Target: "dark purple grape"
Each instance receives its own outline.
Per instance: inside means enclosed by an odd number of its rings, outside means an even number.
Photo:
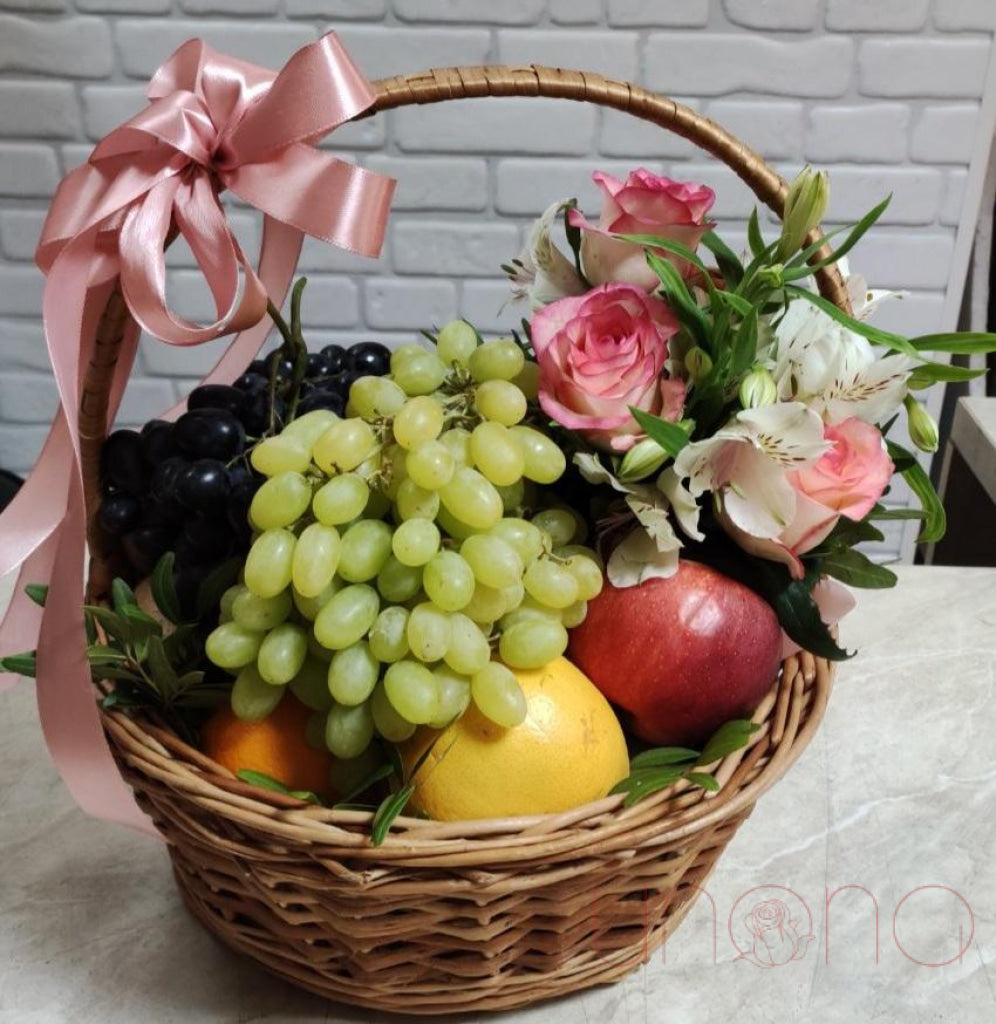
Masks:
[[[178,455],[167,458],[157,466],[152,475],[149,488],[149,495],[152,500],[157,502],[177,499],[177,485],[181,474],[186,470],[188,463],[186,459]]]
[[[259,391],[265,391],[269,386],[269,380],[264,374],[248,371],[234,381],[233,387],[243,392],[251,393]]]
[[[340,391],[327,388],[317,388],[310,391],[299,403],[297,409],[298,416],[320,409],[330,410],[338,416],[344,415],[346,400]]]
[[[141,520],[142,516],[142,509],[138,499],[126,493],[120,492],[102,499],[98,513],[98,522],[102,530],[113,536],[119,536],[136,528]]]
[[[253,470],[244,462],[240,461],[228,469],[230,489],[233,490],[247,484],[257,487],[265,478]]]
[[[305,374],[305,378],[320,378],[330,375],[330,370],[329,363],[321,353],[309,353],[307,359]]]
[[[276,364],[278,378],[289,379],[293,378],[294,368],[294,361],[290,358],[281,354],[281,350],[276,350],[266,358],[266,372],[268,377]]]
[[[191,514],[176,496],[157,500],[147,495],[142,502],[142,520],[144,524],[162,526],[175,534],[185,520]]]
[[[240,415],[247,434],[254,437],[259,437],[269,430],[271,421],[269,395],[267,391],[250,393],[246,395],[246,403]],[[275,396],[273,407],[276,412],[275,422],[278,429],[283,424],[286,413],[286,406],[281,396]]]
[[[230,478],[225,464],[215,459],[201,459],[189,465],[177,480],[177,496],[188,508],[198,511],[223,514],[226,500],[230,489]]]
[[[346,366],[346,350],[341,346],[337,344],[331,344],[324,347],[320,353],[325,360],[328,366],[327,375],[332,376],[342,371]]]
[[[177,541],[175,550],[178,562],[185,566],[208,563],[213,564],[222,560],[231,552],[233,541],[233,532],[228,523],[223,519],[198,515],[188,519]]]
[[[266,362],[263,358],[258,358],[249,364],[246,372],[268,378],[268,367]]]
[[[245,430],[242,423],[228,410],[208,408],[190,411],[181,416],[174,428],[175,439],[181,451],[193,458],[210,458],[228,461],[242,451],[245,441]]]
[[[247,543],[251,536],[251,529],[248,518],[249,509],[254,495],[259,486],[257,482],[252,480],[235,483],[229,495],[226,513],[226,517],[238,543],[243,544]]]
[[[390,369],[390,350],[382,344],[375,342],[364,342],[351,346],[348,350],[346,356],[346,366],[349,370],[358,371],[359,375],[370,375],[381,376],[387,374]]]
[[[173,533],[164,527],[153,525],[144,525],[123,536],[123,546],[126,554],[133,566],[140,572],[149,573],[160,558],[169,548],[173,540]]]
[[[198,386],[188,395],[187,406],[188,411],[200,409],[225,409],[237,415],[243,405],[244,397],[243,392],[232,386],[216,384]]]
[[[145,424],[141,432],[142,451],[146,464],[154,469],[160,465],[166,459],[177,454],[177,449],[172,435],[173,425],[163,420],[152,420]]]
[[[143,460],[143,448],[140,435],[132,430],[116,430],[105,441],[101,450],[101,474],[104,483],[138,496],[143,492],[146,482],[146,470]]]

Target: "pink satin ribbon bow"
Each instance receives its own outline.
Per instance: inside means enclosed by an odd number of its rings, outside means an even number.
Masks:
[[[373,105],[375,93],[332,33],[298,51],[278,73],[217,53],[198,39],[183,44],[159,69],[148,86],[149,106],[99,142],[87,163],[64,177],[53,200],[35,258],[47,277],[43,301],[45,335],[62,403],[33,473],[0,520],[0,577],[20,567],[16,588],[0,631],[0,651],[11,653],[37,645],[37,699],[46,742],[65,783],[83,809],[94,816],[153,831],[117,771],[102,730],[86,657],[82,610],[85,531],[78,416],[83,373],[91,357],[99,319],[117,278],[133,320],[126,327],[111,391],[107,426],[113,422],[134,357],[141,329],[172,345],[191,345],[239,332],[204,382],[231,382],[259,350],[273,325],[266,313],[267,296],[279,307],[285,299],[305,233],[364,255],[379,255],[395,181],[316,150],[310,143]],[[200,326],[177,315],[167,304],[164,246],[172,226],[184,237],[203,272],[218,311],[215,323]],[[217,194],[227,188],[264,215],[258,270],[246,259],[228,225]],[[24,584],[49,581],[49,595],[43,611],[24,596]],[[3,676],[0,688],[8,688],[18,677]]]

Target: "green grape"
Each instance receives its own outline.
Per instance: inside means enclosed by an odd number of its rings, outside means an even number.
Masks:
[[[450,452],[454,459],[455,467],[466,466],[472,466],[472,458],[470,448],[470,432],[463,428],[456,427],[445,430],[438,439]]]
[[[248,593],[248,589],[242,584],[235,584],[227,589],[223,594],[219,602],[219,622],[224,623],[233,619],[233,609],[235,601],[241,594]]]
[[[291,592],[285,590],[271,598],[260,598],[244,587],[231,605],[231,615],[234,622],[248,630],[265,631],[272,629],[285,621],[290,613],[293,604]]]
[[[380,672],[380,662],[372,653],[370,645],[364,641],[360,641],[350,646],[336,652],[330,664],[327,675],[327,684],[331,695],[337,703],[350,706],[361,704],[369,698],[377,682]]]
[[[365,582],[377,576],[391,554],[392,532],[390,525],[378,520],[359,520],[347,529],[342,538],[337,574],[349,583],[360,583]]]
[[[439,439],[420,443],[412,449],[407,458],[406,465],[409,479],[422,488],[432,491],[438,490],[452,479],[456,465],[453,455]]]
[[[403,448],[410,451],[423,442],[436,439],[442,430],[444,415],[441,406],[432,398],[424,395],[408,400],[395,416],[393,423],[393,433],[398,444]]]
[[[421,602],[410,613],[406,629],[406,634],[411,653],[419,660],[425,662],[434,662],[444,658],[450,639],[450,621],[447,614],[430,602]]]
[[[313,454],[314,460],[323,471],[330,476],[355,469],[373,453],[377,445],[372,429],[364,420],[356,417],[335,422],[325,431],[314,445]]]
[[[333,705],[326,720],[325,739],[327,748],[337,758],[351,759],[361,756],[372,741],[374,728],[371,710],[368,702],[354,706]]]
[[[266,476],[270,477],[283,472],[305,472],[312,462],[311,447],[303,438],[291,435],[280,434],[265,439],[254,446],[249,459],[256,470]]]
[[[457,540],[463,540],[479,531],[453,516],[446,508],[441,506],[438,510],[435,518],[439,526],[450,537]]]
[[[244,568],[245,584],[257,597],[274,597],[290,585],[292,576],[292,565],[296,538],[288,529],[280,529],[268,530],[259,535],[253,543],[248,554]]]
[[[331,582],[336,572],[341,551],[341,541],[336,527],[313,523],[304,529],[298,538],[292,563],[292,581],[294,589],[305,598],[313,598],[323,593]]]
[[[527,601],[514,608],[510,608],[499,620],[500,631],[505,631],[522,622],[538,620],[550,622],[556,624],[562,622],[561,612],[528,599]]]
[[[513,383],[507,380],[496,379],[486,381],[477,387],[475,393],[475,405],[479,414],[487,420],[493,421],[508,427],[520,422],[526,414],[527,408],[526,395]]]
[[[545,558],[536,560],[529,566],[522,579],[527,592],[539,602],[552,608],[562,609],[578,601],[579,588],[575,576],[565,567]]]
[[[475,586],[474,574],[469,564],[460,554],[449,550],[437,552],[424,567],[422,584],[427,596],[437,606],[447,612],[454,612],[463,608],[473,597]]]
[[[554,546],[559,547],[570,543],[575,533],[577,524],[574,515],[566,508],[548,508],[537,513],[532,520],[533,525],[549,535]]]
[[[444,665],[433,668],[438,695],[438,714],[428,723],[431,728],[442,729],[461,716],[469,705],[471,698],[471,682],[467,676],[456,672]]]
[[[291,691],[298,700],[314,711],[328,711],[332,704],[332,698],[329,690],[327,665],[320,660],[309,654],[298,673],[291,681],[289,685]]]
[[[439,714],[439,692],[433,672],[424,665],[406,659],[389,666],[384,677],[384,689],[391,705],[402,718],[411,723],[418,724],[426,724]]]
[[[602,590],[604,583],[603,574],[595,553],[579,546],[571,546],[567,548],[556,548],[554,552],[555,556],[565,560],[567,569],[575,578],[578,584],[578,600],[586,602],[597,596]]]
[[[468,364],[471,374],[476,382],[481,382],[497,379],[512,381],[521,371],[525,361],[522,349],[510,337],[486,342],[478,347],[471,355]]]
[[[448,367],[452,367],[454,363],[466,368],[473,352],[478,344],[477,332],[466,320],[454,320],[443,326],[438,333],[436,341],[436,352],[441,361]]]
[[[569,629],[574,628],[583,622],[587,614],[588,604],[586,600],[579,600],[561,611],[561,620],[564,626]]]
[[[329,410],[319,409],[305,414],[293,420],[284,427],[281,436],[294,438],[305,444],[310,452],[317,440],[339,417]]]
[[[290,526],[302,516],[310,505],[312,493],[310,485],[302,474],[291,471],[285,471],[270,478],[261,486],[254,496],[250,505],[249,516],[252,525],[260,530],[266,530]]]
[[[404,565],[411,567],[424,566],[439,549],[441,537],[438,527],[428,519],[414,518],[402,522],[394,533],[392,541],[392,549],[395,557]]]
[[[385,448],[383,454],[384,492],[391,501],[395,501],[401,485],[407,478],[407,471],[406,467],[407,451],[395,442]]]
[[[328,586],[319,594],[314,597],[305,597],[293,588],[291,592],[294,605],[300,615],[309,622],[314,622],[321,609],[325,606],[335,593],[342,589],[342,582],[337,577],[333,577]]]
[[[525,465],[522,449],[508,428],[497,422],[486,421],[476,426],[471,435],[471,453],[476,467],[492,484],[500,486],[511,486],[521,479]]]
[[[493,536],[499,537],[516,550],[524,565],[528,565],[542,553],[544,548],[544,537],[539,528],[529,521],[516,517],[508,517],[501,520],[493,526],[489,532]]]
[[[492,660],[472,677],[471,688],[474,704],[483,715],[496,724],[506,728],[514,727],[525,721],[528,709],[524,695],[515,674],[506,666]]]
[[[437,390],[443,382],[447,373],[447,367],[435,353],[423,351],[418,355],[414,355],[402,362],[395,370],[392,364],[392,375],[396,383],[410,396],[426,396]]]
[[[487,530],[501,519],[504,511],[501,499],[494,487],[488,480],[474,469],[462,467],[455,472],[452,481],[440,490],[440,495],[443,506],[454,516],[473,529]]]
[[[362,791],[358,788],[363,786],[366,782],[383,763],[383,754],[372,744],[363,754],[355,758],[345,759],[335,758],[330,769],[330,787],[341,800],[354,794],[358,797]],[[324,719],[322,725],[323,729],[321,746],[324,747]]]
[[[285,687],[271,685],[262,679],[254,663],[243,668],[236,678],[230,696],[232,711],[242,721],[258,721],[267,718],[280,702],[285,692]]]
[[[510,611],[520,606],[526,595],[524,585],[520,578],[513,583],[500,589],[504,602],[506,612]]]
[[[566,458],[563,452],[553,440],[544,434],[528,426],[516,425],[510,429],[521,448],[524,459],[524,477],[542,485],[552,484],[561,477],[566,468]]]
[[[338,526],[352,521],[364,511],[370,496],[370,489],[365,480],[353,473],[346,473],[332,478],[315,493],[312,504],[313,513],[319,522],[327,526]]]
[[[390,359],[390,365],[391,373],[394,374],[400,366],[413,357],[420,357],[427,353],[428,350],[417,344],[408,344],[399,347],[392,352]]]
[[[350,404],[355,408],[357,414],[368,420],[392,416],[400,409],[406,400],[405,392],[391,379],[378,376],[363,376],[354,381],[350,388],[349,397]]]
[[[504,513],[515,515],[525,502],[525,481],[520,478],[510,485],[506,486],[495,486],[502,501]]]
[[[260,647],[257,659],[257,667],[262,678],[271,685],[286,685],[301,671],[307,652],[307,635],[302,627],[293,623],[285,622],[268,632]]]
[[[482,669],[490,661],[491,653],[489,642],[479,626],[465,615],[458,612],[450,615],[450,641],[443,660],[452,670],[467,675],[472,675]]]
[[[352,470],[371,487],[371,479],[380,472],[382,467],[382,456],[380,450],[376,450]]]
[[[411,737],[415,730],[415,725],[404,718],[395,710],[388,697],[384,683],[380,682],[377,686],[370,701],[370,705],[374,724],[378,734],[389,742],[399,743]]]
[[[229,622],[218,626],[209,634],[205,642],[205,652],[209,660],[218,667],[228,670],[239,669],[255,661],[265,634],[260,631],[248,629],[235,622]]]
[[[376,618],[380,605],[378,594],[372,587],[364,584],[355,584],[338,591],[318,614],[314,626],[315,636],[322,645],[329,649],[340,650],[352,645],[365,636]]]
[[[371,653],[378,661],[389,664],[401,660],[409,651],[406,631],[409,612],[405,608],[393,605],[381,610],[369,634],[369,644]]]
[[[463,614],[480,624],[492,622],[504,615],[505,607],[505,600],[502,591],[478,582],[470,600],[462,610]]]
[[[517,551],[513,547],[500,537],[488,534],[478,534],[464,540],[459,552],[469,565],[478,581],[496,589],[507,587],[521,579],[524,569],[523,563]]]
[[[421,487],[411,479],[405,479],[398,488],[395,500],[398,516],[403,521],[420,518],[430,520],[435,519],[439,511],[440,501],[438,492]]]
[[[538,397],[539,387],[540,369],[538,363],[526,359],[521,371],[511,380],[522,392],[528,401],[536,401]]]
[[[604,561],[598,551],[593,548],[577,543],[573,544],[561,545],[553,549],[553,554],[558,557],[563,559],[567,559],[575,555],[580,556],[593,562],[604,575],[605,566]]]
[[[568,643],[568,634],[562,623],[552,620],[547,621],[537,618],[527,621],[518,622],[502,632],[499,643],[499,654],[505,663],[515,668],[528,669],[540,668],[564,653]]]
[[[377,576],[377,589],[386,601],[400,605],[412,598],[421,590],[423,571],[421,567],[412,567],[404,565],[392,553]]]

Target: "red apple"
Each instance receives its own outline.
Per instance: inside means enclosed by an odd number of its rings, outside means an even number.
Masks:
[[[648,580],[638,586],[618,589],[607,583],[601,594],[589,603],[586,620],[571,633],[569,656],[611,702],[630,713],[633,733],[657,745],[699,745],[726,720],[749,716],[774,682],[780,664],[781,630],[773,609],[749,588],[702,564],[683,560],[673,578]]]

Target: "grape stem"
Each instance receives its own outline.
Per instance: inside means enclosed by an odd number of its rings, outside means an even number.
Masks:
[[[300,399],[301,384],[305,376],[308,352],[306,343],[303,337],[300,314],[303,291],[307,283],[307,278],[303,277],[296,281],[291,294],[290,307],[291,320],[289,325],[272,301],[268,299],[267,311],[283,340],[278,356],[274,360],[270,378],[270,435],[276,432],[276,396],[278,373],[278,366],[281,356],[289,358],[293,364],[291,395],[288,410],[288,420],[293,419]]]

